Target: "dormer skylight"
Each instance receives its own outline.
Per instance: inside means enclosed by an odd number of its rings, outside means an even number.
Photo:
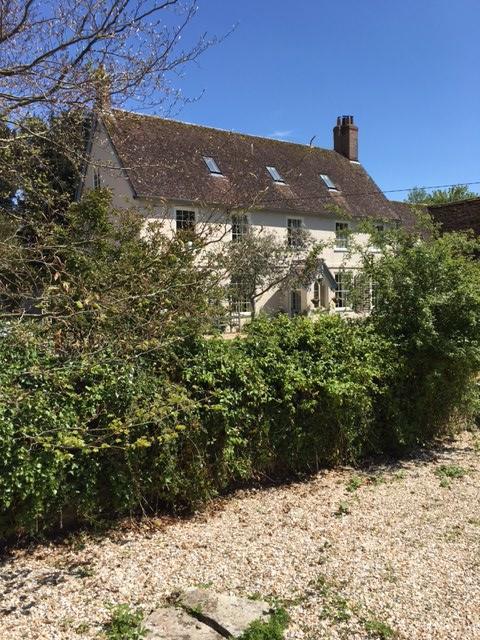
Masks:
[[[223,175],[213,157],[203,156],[202,156],[204,161],[206,164],[211,174],[218,175]]]
[[[320,176],[324,183],[328,188],[329,189],[334,190],[338,190],[336,186],[333,182],[328,175],[324,174],[320,174]]]
[[[273,180],[278,183],[283,183],[285,182],[283,178],[275,167],[271,166],[267,166],[266,168]]]

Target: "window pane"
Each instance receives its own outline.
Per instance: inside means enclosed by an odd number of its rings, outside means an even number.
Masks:
[[[176,227],[177,231],[194,231],[195,227],[195,212],[188,210],[176,210]]]
[[[248,234],[249,227],[247,215],[233,215],[232,218],[232,241],[237,241],[241,240],[244,236]]]
[[[321,179],[322,179],[326,186],[330,189],[337,189],[335,185],[328,175],[324,174],[320,174]]]
[[[290,296],[290,304],[291,314],[293,315],[297,315],[301,313],[301,292],[297,290],[292,290]]]
[[[210,157],[203,156],[203,160],[204,160],[210,172],[214,174],[218,174],[221,175],[221,172],[214,158]]]
[[[302,219],[293,219],[289,218],[287,221],[287,243],[289,247],[296,248],[303,248],[302,225]]]
[[[336,248],[348,248],[348,242],[349,236],[348,231],[349,227],[348,223],[342,223],[336,222]]]
[[[337,283],[337,289],[335,293],[335,306],[338,308],[346,308],[348,305],[348,297],[349,291],[348,286],[349,282],[349,278],[345,272],[339,272],[335,275],[335,279]]]
[[[284,182],[284,180],[275,167],[271,166],[267,166],[266,168],[275,182]]]

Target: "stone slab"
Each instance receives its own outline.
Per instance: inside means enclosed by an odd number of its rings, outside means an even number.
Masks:
[[[173,607],[161,607],[153,612],[146,620],[144,624],[147,632],[144,640],[224,640],[223,636],[209,626],[204,624],[181,609]]]
[[[198,618],[210,625],[224,637],[232,636],[236,637],[242,635],[254,620],[268,621],[271,608],[268,603],[215,592],[208,589],[192,588],[187,590],[180,596],[179,603],[188,610],[193,611]]]

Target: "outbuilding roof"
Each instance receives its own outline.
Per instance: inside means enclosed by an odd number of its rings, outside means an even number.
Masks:
[[[480,235],[480,198],[474,198],[452,203],[448,203],[437,205],[432,205],[428,207],[431,215],[436,222],[440,223],[443,231],[450,231],[473,230],[476,234]]]

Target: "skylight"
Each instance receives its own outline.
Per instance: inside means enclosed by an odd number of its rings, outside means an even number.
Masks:
[[[204,160],[211,174],[222,175],[222,173],[213,157],[203,156],[203,160]]]
[[[337,190],[337,188],[335,184],[333,182],[328,175],[324,174],[320,174],[320,176],[323,181],[328,188],[331,189]]]
[[[267,169],[272,178],[275,182],[283,183],[285,182],[283,178],[275,167],[271,166],[266,166]]]

